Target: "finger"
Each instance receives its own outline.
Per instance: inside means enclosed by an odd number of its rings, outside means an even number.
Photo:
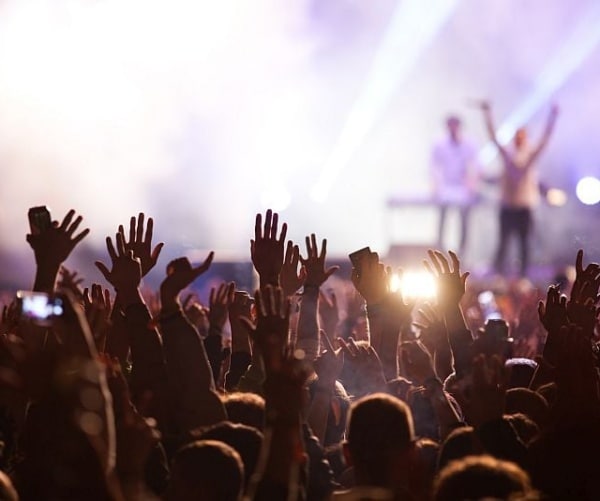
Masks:
[[[451,273],[449,263],[447,259],[442,252],[438,251],[435,251],[435,254],[441,264],[443,270],[445,274],[449,274]]]
[[[268,209],[266,213],[264,226],[263,237],[266,239],[268,239],[270,235],[271,226],[272,222],[272,217],[273,217],[271,209]]]
[[[311,259],[311,245],[310,238],[311,237],[307,236],[305,238],[305,242],[307,254],[306,262],[307,261]],[[303,262],[305,261],[304,259]]]
[[[579,249],[577,253],[576,260],[576,272],[579,276],[583,271],[583,249]]]
[[[215,297],[216,291],[214,287],[212,288],[211,288],[209,296],[209,304],[211,308],[212,308],[215,303]]]
[[[322,245],[321,252],[319,256],[320,259],[324,261],[326,256],[327,248],[327,239],[323,239],[322,241]]]
[[[83,219],[82,216],[78,216],[75,220],[68,228],[66,232],[67,235],[71,236],[77,229],[81,223]]]
[[[288,228],[287,223],[283,223],[281,229],[280,238],[277,240],[280,242],[284,242],[287,235],[287,230]]]
[[[195,269],[197,273],[196,277],[204,273],[209,269],[214,258],[214,251],[211,251],[203,263]]]
[[[311,235],[311,243],[312,257],[315,259],[319,258],[318,257],[318,248],[316,240],[316,236],[313,232]]]
[[[297,266],[299,261],[300,254],[299,247],[298,245],[294,245],[293,248],[292,258],[292,262],[291,263],[295,270],[297,270]]]
[[[136,235],[136,242],[142,242],[143,240],[144,225],[145,215],[143,212],[140,212],[138,216],[138,221]]]
[[[279,219],[278,213],[274,213],[272,219],[270,235],[269,235],[272,240],[276,240],[277,239],[278,221],[278,217]]]
[[[117,255],[111,238],[106,236],[106,240],[107,250],[112,262],[115,262],[117,259]]]
[[[341,338],[337,338],[338,343],[340,346],[343,352],[351,357],[355,356],[354,355],[352,351],[350,349],[348,344]]]
[[[116,238],[116,244],[118,255],[122,257],[126,255],[125,243],[122,235],[121,235],[117,233]]]
[[[430,262],[426,260],[423,261],[424,267],[425,267],[427,272],[430,273],[433,277],[437,277],[441,274],[438,272],[436,273]]]
[[[458,274],[459,272],[460,266],[460,262],[458,257],[453,251],[449,250],[448,253],[451,259],[452,263],[452,272]]]
[[[153,236],[153,219],[151,216],[148,220],[146,228],[146,232],[144,240],[144,243],[150,247],[151,243]]]
[[[67,213],[59,227],[59,229],[65,231],[68,226],[71,222],[75,213],[76,212],[72,209]]]
[[[442,269],[439,262],[438,261],[436,253],[432,250],[428,250],[428,255],[430,260],[431,261],[427,262],[431,271],[431,265],[434,265],[433,266],[437,272],[438,276],[442,274]]]
[[[161,243],[157,244],[151,254],[151,260],[153,264],[156,264],[164,244],[162,241]],[[149,243],[151,242],[151,238],[148,242]]]
[[[262,216],[259,212],[256,216],[255,221],[255,241],[258,241],[262,236],[261,232],[262,220]]]
[[[128,244],[132,245],[135,241],[136,227],[136,220],[135,216],[130,217],[129,235],[129,239]]]
[[[331,267],[327,270],[325,272],[325,278],[326,280],[332,275],[339,270],[339,266],[336,265]]]
[[[106,288],[105,290],[104,288],[104,302],[107,309],[110,310],[112,307],[111,297],[110,290]]]
[[[90,231],[89,229],[90,228],[86,229],[81,232],[71,240],[71,244],[74,246],[78,244],[80,242],[88,235]]]
[[[286,247],[285,255],[284,258],[284,262],[290,265],[292,264],[293,258],[294,248],[293,244],[291,240],[288,240]]]
[[[96,260],[95,265],[99,270],[107,281],[110,282],[110,272],[106,266],[101,262]]]

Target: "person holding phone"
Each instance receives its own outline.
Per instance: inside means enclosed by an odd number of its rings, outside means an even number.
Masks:
[[[443,244],[446,220],[448,209],[457,209],[460,219],[459,252],[463,253],[467,243],[470,208],[476,200],[478,178],[477,151],[474,144],[462,135],[460,118],[455,115],[450,115],[446,121],[447,135],[433,146],[431,157],[431,176],[434,201],[439,205],[439,216],[437,248],[444,248]]]
[[[499,240],[494,262],[495,273],[503,274],[509,240],[512,235],[516,235],[518,240],[520,255],[520,276],[526,276],[529,263],[529,242],[533,222],[532,217],[533,211],[539,202],[539,185],[536,166],[537,160],[548,143],[553,131],[558,114],[558,109],[556,105],[552,106],[541,140],[534,146],[530,145],[526,128],[522,127],[518,128],[515,133],[512,146],[505,146],[500,143],[496,135],[490,104],[487,100],[479,103],[483,112],[486,126],[490,138],[498,149],[500,154],[503,167],[501,177],[501,204],[499,214]]]

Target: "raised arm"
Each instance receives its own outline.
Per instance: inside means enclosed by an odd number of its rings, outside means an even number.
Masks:
[[[559,111],[558,107],[555,103],[552,107],[548,116],[543,134],[538,144],[533,151],[530,157],[529,164],[533,164],[537,159],[547,145],[552,134],[555,126]]]
[[[492,114],[491,106],[490,102],[485,100],[479,103],[484,115],[485,126],[491,141],[495,144],[503,158],[506,158],[508,154],[503,146],[499,141],[496,134],[496,130]]]
[[[193,267],[187,258],[178,258],[167,265],[167,276],[160,287],[161,303],[160,321],[172,399],[174,423],[180,433],[198,426],[213,424],[225,418],[225,413],[222,405],[214,392],[214,381],[204,345],[196,329],[183,314],[179,299],[180,292],[208,269],[215,254],[211,252],[203,264]]]

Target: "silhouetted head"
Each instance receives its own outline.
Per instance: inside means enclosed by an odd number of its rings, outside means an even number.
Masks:
[[[229,421],[254,427],[261,431],[264,429],[265,415],[265,399],[256,394],[245,392],[235,392],[224,395],[220,397],[224,405]]]
[[[458,499],[511,499],[518,496],[528,496],[527,499],[536,499],[528,474],[514,463],[500,460],[490,456],[471,456],[464,459],[452,462],[441,471],[435,483],[434,496],[434,501],[452,501]]]
[[[450,136],[454,141],[458,141],[460,137],[460,132],[461,122],[460,118],[454,115],[450,115],[446,121],[446,125]]]
[[[376,486],[395,489],[401,485],[406,472],[410,470],[409,463],[413,455],[415,439],[412,415],[408,406],[397,398],[383,393],[375,393],[359,400],[352,405],[349,418],[347,440],[345,447],[345,454],[349,462],[354,468],[357,484]]]
[[[189,501],[195,500],[238,501],[242,495],[244,471],[242,461],[238,453],[231,447],[221,442],[212,440],[194,442],[183,447],[174,456],[171,469],[171,477],[166,496],[166,500]]]

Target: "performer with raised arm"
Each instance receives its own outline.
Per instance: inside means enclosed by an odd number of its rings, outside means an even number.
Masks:
[[[539,202],[539,186],[537,172],[535,165],[537,160],[547,144],[552,133],[558,114],[558,108],[555,104],[551,109],[542,138],[536,146],[532,147],[528,141],[527,130],[523,127],[519,128],[515,133],[512,147],[503,146],[498,140],[496,134],[491,112],[491,104],[487,101],[482,101],[481,105],[484,115],[486,126],[491,139],[499,150],[503,166],[501,177],[501,203],[499,215],[499,240],[494,263],[496,273],[503,273],[510,236],[514,234],[518,237],[520,253],[520,272],[522,276],[526,276],[529,260],[529,242],[532,225],[532,212]]]
[[[475,202],[478,179],[477,154],[475,146],[461,135],[461,121],[456,115],[451,115],[446,119],[447,136],[434,145],[431,158],[431,174],[434,199],[440,207],[437,248],[445,248],[442,244],[444,236],[446,217],[449,208],[457,208],[460,216],[460,238],[459,249],[462,254],[466,246],[468,231],[468,220],[471,205]]]

